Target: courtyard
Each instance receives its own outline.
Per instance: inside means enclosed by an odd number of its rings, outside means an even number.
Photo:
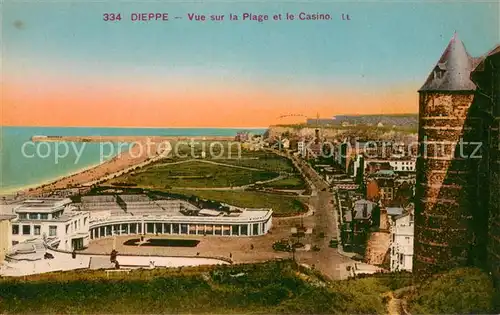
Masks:
[[[210,235],[162,235],[148,234],[144,236],[144,242],[160,244],[163,246],[145,246],[137,241],[139,236],[128,235],[97,239],[90,242],[89,247],[82,252],[98,254],[108,254],[113,250],[113,244],[118,252],[118,262],[120,259],[120,254],[162,256],[183,256],[222,257],[231,259],[235,264],[262,262],[270,260],[290,258],[294,255],[297,262],[316,268],[331,279],[338,279],[342,277],[338,267],[351,260],[339,254],[336,249],[320,245],[317,251],[312,249],[317,244],[324,244],[324,237],[314,229],[315,216],[311,210],[307,215],[294,217],[273,219],[273,226],[267,235],[250,237],[242,236],[234,237]],[[310,249],[298,248],[295,253],[277,251],[273,250],[273,243],[286,239],[294,242],[298,241]],[[299,239],[292,235],[292,231],[302,224],[309,231]],[[323,260],[328,257],[327,261]]]

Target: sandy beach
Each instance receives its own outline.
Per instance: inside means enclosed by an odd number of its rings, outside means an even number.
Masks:
[[[126,149],[114,157],[99,164],[90,166],[73,173],[57,179],[44,182],[37,185],[11,190],[13,191],[2,192],[2,196],[13,196],[17,195],[28,196],[38,196],[47,194],[55,190],[80,187],[88,187],[94,184],[119,176],[132,170],[138,167],[143,167],[167,156],[172,150],[172,146],[182,142],[186,144],[192,141],[225,141],[234,140],[234,137],[209,136],[195,136],[191,137],[183,136],[33,136],[31,141],[38,142],[48,142],[55,141],[66,142],[70,141],[77,142],[124,143]]]
[[[45,194],[55,190],[62,189],[85,186],[90,186],[103,180],[107,180],[138,167],[142,167],[158,160],[169,154],[171,150],[170,140],[165,137],[119,137],[120,139],[109,137],[101,138],[103,137],[88,138],[78,137],[79,141],[103,142],[107,141],[116,142],[123,142],[134,143],[130,150],[125,150],[114,157],[100,164],[85,168],[73,174],[59,178],[53,181],[42,184],[36,187],[21,189],[9,194],[16,194],[27,196],[36,196]],[[76,137],[71,140],[61,137],[58,141],[75,141]],[[45,141],[40,138],[33,141]]]

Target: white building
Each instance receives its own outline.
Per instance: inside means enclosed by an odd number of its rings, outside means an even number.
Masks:
[[[283,149],[289,149],[290,147],[290,140],[286,138],[283,138],[281,141]]]
[[[252,236],[265,235],[272,226],[272,209],[245,209],[229,206],[230,212],[205,209],[200,209],[186,201],[177,199],[170,199],[150,200],[146,195],[121,195],[118,202],[115,196],[94,196],[82,197],[82,203],[81,208],[91,212],[90,226],[90,240],[117,235],[138,235],[142,234],[175,235],[210,235],[233,236]]]
[[[414,247],[414,220],[413,211],[411,210],[394,217],[391,223],[391,236],[390,255],[391,259],[390,266],[390,271],[412,271],[412,266]]]
[[[354,164],[353,169],[353,177],[357,178],[356,177],[359,171],[363,172],[361,171],[364,171],[359,168],[363,167],[362,163],[363,165],[361,158],[362,160],[362,155],[359,154],[355,156]]]
[[[300,140],[300,142],[299,140],[297,144],[298,148],[298,151],[301,156],[304,157],[306,156],[306,142],[304,140]]]
[[[387,160],[379,159],[369,159],[365,160],[365,165],[368,165],[370,163],[389,163],[389,164],[394,172],[415,172],[416,170],[416,159],[396,159],[392,158],[394,159],[385,159]]]
[[[74,249],[82,249],[88,246],[89,240],[89,227],[90,221],[89,212],[83,211],[75,211],[77,209],[71,205],[72,201],[68,198],[43,198],[34,200],[26,200],[13,209],[17,217],[12,222],[12,242],[15,244],[34,239],[44,239],[55,247],[59,249],[70,251]]]
[[[45,198],[33,200],[27,200],[14,208],[15,217],[12,221],[12,233],[11,241],[12,245],[34,240],[42,240],[53,248],[68,251],[83,249],[94,239],[119,235],[161,234],[166,235],[209,235],[232,236],[255,236],[264,235],[272,228],[272,209],[244,209],[231,206],[229,211],[221,211],[209,209],[200,209],[185,200],[167,199],[152,200],[144,195],[103,195],[82,197],[82,203],[77,206],[73,205],[71,200],[67,198]]]
[[[415,159],[411,160],[404,159],[400,160],[390,160],[388,161],[392,168],[395,172],[415,172],[416,170],[416,161]]]
[[[11,224],[11,220],[15,219],[15,215],[5,214],[1,214],[0,212],[0,263],[5,259],[5,255],[9,252],[12,246]]]

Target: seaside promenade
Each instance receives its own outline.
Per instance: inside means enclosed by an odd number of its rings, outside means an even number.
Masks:
[[[62,142],[71,141],[89,142],[114,143],[122,141],[124,143],[134,143],[133,146],[110,159],[79,171],[51,182],[45,183],[33,188],[25,189],[19,192],[21,195],[32,196],[42,195],[45,193],[60,189],[83,186],[89,186],[98,182],[109,179],[129,171],[137,167],[143,167],[160,159],[168,155],[173,147],[166,145],[168,137],[122,136],[97,136],[93,137],[67,136],[45,138],[45,136],[34,136],[31,141],[58,141]],[[145,146],[149,150],[144,150]]]

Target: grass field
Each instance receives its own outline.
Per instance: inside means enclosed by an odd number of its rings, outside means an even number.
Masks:
[[[283,261],[254,265],[239,265],[210,268],[204,267],[163,270],[138,270],[125,274],[115,274],[108,279],[103,271],[75,271],[32,276],[25,281],[17,279],[0,279],[0,313],[48,313],[71,314],[94,313],[126,313],[131,314],[162,313],[181,314],[192,313],[233,314],[237,313],[254,314],[383,314],[386,310],[381,293],[389,289],[387,285],[376,278],[370,278],[330,283],[325,283],[312,272],[299,273],[297,265],[289,261]]]
[[[275,172],[251,170],[219,165],[209,164],[196,161],[189,161],[185,163],[169,165],[170,164],[156,164],[130,174],[123,175],[109,181],[105,185],[130,184],[134,184],[138,187],[154,188],[177,187],[220,187],[241,186],[257,182],[271,179],[280,175]]]
[[[242,159],[217,159],[216,161],[218,162],[240,166],[255,168],[275,172],[283,172],[292,173],[296,172],[292,162],[288,159],[271,153],[261,152],[245,152]]]
[[[292,176],[290,176],[286,178],[271,182],[263,184],[264,187],[268,187],[278,189],[291,189],[289,190],[298,189],[306,189],[307,187],[305,181],[300,176],[296,175]]]
[[[191,191],[180,189],[173,189],[172,192],[187,195],[194,195],[203,199],[208,199],[230,204],[235,206],[251,208],[272,208],[274,213],[277,215],[292,215],[302,213],[307,211],[306,206],[302,203],[303,199],[291,196],[286,196],[253,191],[214,191],[210,190],[198,191]]]

